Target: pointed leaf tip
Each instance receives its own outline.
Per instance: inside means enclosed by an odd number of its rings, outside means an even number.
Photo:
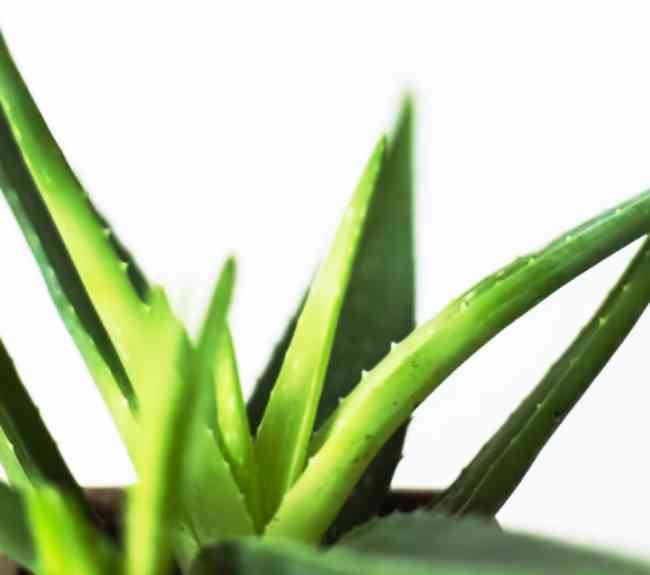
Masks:
[[[257,434],[256,449],[261,468],[265,470],[267,480],[264,486],[268,517],[273,513],[283,496],[303,470],[331,353],[338,322],[375,189],[376,190],[386,145],[386,137],[382,136],[378,141],[367,163],[326,257],[319,268],[311,287],[268,403]]]

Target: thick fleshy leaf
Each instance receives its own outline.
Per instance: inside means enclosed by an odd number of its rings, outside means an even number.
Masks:
[[[493,436],[436,503],[433,509],[457,515],[478,514],[494,516],[514,491],[542,449],[577,402],[617,350],[650,302],[650,240],[646,240],[610,293],[591,319],[531,393]]]
[[[361,234],[382,163],[385,143],[382,138],[371,156],[329,252],[319,269],[309,292],[257,433],[256,448],[259,464],[265,475],[263,487],[267,515],[273,514],[283,496],[303,470],[340,312],[352,270]]]
[[[263,372],[257,381],[255,388],[247,403],[247,410],[252,431],[255,435],[260,424],[274,384],[277,380],[285,356],[294,334],[298,319],[302,311],[306,297],[305,295],[284,330],[280,339],[275,346],[272,352],[270,359]]]
[[[227,331],[226,318],[232,292],[235,273],[235,262],[231,259],[225,265],[218,282],[199,339],[198,349],[193,354],[189,378],[194,388],[192,392],[194,405],[192,413],[188,418],[187,443],[183,447],[185,453],[183,461],[184,472],[180,484],[176,485],[183,506],[182,521],[198,545],[205,545],[217,542],[225,538],[253,534],[255,530],[245,497],[237,483],[235,475],[221,447],[214,418],[216,412],[215,405],[214,379],[217,374],[215,364],[224,335]],[[196,547],[188,546],[177,547],[181,564],[185,565],[193,558]],[[177,434],[178,430],[170,429],[170,433]]]
[[[340,398],[350,393],[359,381],[361,373],[374,367],[386,354],[392,342],[401,341],[415,328],[415,278],[413,216],[413,105],[410,99],[405,99],[396,127],[388,142],[384,162],[370,207],[336,334],[328,371],[319,408],[316,424],[317,429],[338,406]],[[365,521],[377,513],[389,489],[395,469],[401,458],[406,429],[406,424],[397,430],[371,463],[326,535],[326,541],[333,541],[350,528]]]
[[[119,575],[121,572],[118,553],[112,542],[89,522],[82,511],[72,499],[67,498],[64,494],[49,486],[40,486],[27,489],[26,494],[30,521],[37,557],[37,572],[49,575],[69,575],[73,573],[87,575]]]
[[[0,554],[23,566],[31,569],[35,569],[35,556],[31,534],[28,524],[25,508],[21,496],[16,492],[0,481]]]
[[[11,482],[18,486],[24,486],[24,481],[50,482],[72,494],[84,505],[85,501],[81,490],[68,468],[55,442],[46,427],[37,408],[22,383],[8,352],[0,340],[0,427],[8,445],[7,449],[20,467],[20,473],[16,473],[11,462],[6,470]],[[5,463],[0,455],[0,462]]]
[[[54,301],[66,325],[82,354],[127,443],[132,422],[124,399],[134,408],[136,400],[124,358],[137,339],[141,341],[143,333],[134,334],[146,314],[146,307],[124,273],[125,264],[118,257],[109,236],[52,137],[13,63],[4,41],[0,35],[0,187],[14,213],[33,252]],[[131,341],[117,341],[114,336],[117,332],[130,334]]]
[[[128,414],[124,413],[124,398],[133,411],[143,390],[156,382],[148,368],[162,363],[169,373],[174,371],[174,349],[166,349],[157,334],[184,329],[167,305],[159,309],[154,321],[150,310],[153,294],[142,274],[93,206],[51,134],[13,62],[4,41],[0,37],[0,136],[3,148],[0,152],[0,165],[3,175],[0,185],[12,208],[32,249],[55,302],[86,361],[113,415],[129,449],[131,445]]]
[[[183,505],[183,529],[177,533],[177,559],[183,569],[187,569],[201,547],[217,543],[224,540],[252,535],[256,532],[254,523],[249,513],[246,501],[220,448],[213,431],[205,425],[201,425],[192,435],[192,447],[189,451],[185,462],[186,472],[180,491]]]
[[[371,368],[386,354],[391,342],[402,340],[415,326],[415,280],[413,234],[413,103],[408,97],[403,104],[397,125],[387,144],[383,165],[369,210],[339,321],[314,428],[320,427],[337,406],[340,398],[350,392],[358,382],[361,372]],[[373,461],[325,537],[329,543],[353,526],[369,518],[377,512],[389,488],[394,471],[400,459],[406,429],[404,425],[393,436]],[[303,300],[277,346],[248,403],[248,409],[252,427],[256,430],[294,332],[298,317],[304,304]]]
[[[1,428],[0,430],[0,466],[5,473],[11,485],[16,487],[29,485],[29,480],[25,472],[23,467],[18,459],[13,446]]]
[[[478,349],[513,321],[571,280],[612,253],[648,232],[650,225],[650,192],[646,192],[593,219],[563,235],[541,250],[522,258],[483,280],[453,301],[431,320],[418,328],[399,344],[374,368],[363,377],[352,393],[345,398],[329,422],[321,447],[311,459],[304,472],[285,497],[266,531],[269,536],[283,536],[312,541],[320,540],[363,473],[378,451],[420,403],[460,365]]]
[[[128,512],[128,572],[137,575],[165,573],[170,561],[172,546],[180,553],[179,562],[189,561],[193,548],[181,543],[188,535],[201,544],[218,541],[220,537],[254,533],[243,498],[220,451],[212,429],[205,422],[200,411],[204,391],[213,389],[212,372],[204,367],[209,363],[200,352],[193,356],[183,330],[171,330],[166,334],[161,330],[170,323],[163,321],[159,335],[166,349],[176,349],[176,370],[171,374],[166,371],[167,364],[149,366],[152,376],[156,376],[157,386],[146,390],[141,405],[139,443],[136,450],[136,466],[140,480],[132,490]],[[216,289],[207,338],[219,338],[224,329],[234,278],[234,265],[230,261],[224,268]],[[160,317],[167,318],[166,301],[160,292]],[[156,293],[154,288],[151,313],[157,314]],[[177,530],[180,522],[185,529]]]
[[[250,429],[240,381],[234,345],[230,331],[226,328],[222,333],[219,344],[214,352],[214,366],[213,373],[217,418],[217,433],[220,446],[237,482],[245,497],[250,512],[258,529],[262,529],[263,511],[259,473],[253,439]]]
[[[446,516],[420,511],[414,513],[396,514],[372,521],[352,532],[341,541],[341,548],[381,558],[385,561],[407,559],[415,564],[445,564],[449,566],[465,567],[464,573],[512,573],[608,575],[638,575],[650,573],[650,566],[611,555],[527,535],[505,532],[487,522],[474,519],[451,519]]]
[[[525,535],[506,533],[488,524],[471,520],[455,520],[421,513],[398,515],[371,522],[352,532],[342,543],[325,552],[316,548],[289,542],[266,543],[257,539],[228,543],[205,550],[193,567],[192,575],[247,575],[254,573],[283,575],[448,575],[648,575],[650,567],[634,561]]]
[[[153,326],[160,320],[157,341],[173,356],[160,363],[151,355],[152,363],[145,367],[155,384],[143,389],[138,419],[139,427],[135,452],[135,465],[138,472],[138,482],[130,489],[127,516],[127,573],[134,575],[164,575],[170,565],[174,543],[174,531],[183,517],[180,502],[185,457],[192,445],[192,425],[195,417],[198,389],[202,382],[190,372],[192,353],[190,343],[183,329],[174,329],[175,324],[166,321],[170,314],[169,305],[163,293],[154,288],[151,294],[151,321]],[[231,292],[233,279],[232,268],[227,268],[220,281],[220,293],[224,303],[224,317]],[[169,372],[170,364],[175,367]]]

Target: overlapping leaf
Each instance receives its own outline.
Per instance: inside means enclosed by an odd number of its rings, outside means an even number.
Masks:
[[[0,481],[0,555],[6,556],[20,565],[31,569],[35,569],[35,557],[30,529],[28,525],[24,503],[18,493]]]
[[[446,564],[448,568],[465,569],[464,573],[533,573],[577,575],[638,575],[650,573],[650,566],[615,556],[521,534],[504,532],[488,523],[472,519],[454,520],[442,515],[420,511],[407,514],[400,513],[372,521],[349,534],[342,543],[343,548],[361,553],[375,556],[384,561],[403,559],[411,561],[414,566],[420,564]]]
[[[382,163],[385,143],[382,139],[371,156],[329,252],[319,269],[309,292],[257,433],[256,450],[260,466],[264,471],[264,501],[268,515],[273,513],[285,493],[300,474],[304,466],[332,347],[336,328],[372,195],[375,190]]]
[[[6,471],[11,482],[17,485],[24,485],[24,481],[46,481],[59,486],[75,496],[83,506],[84,499],[81,490],[73,477],[43,421],[38,410],[21,381],[13,363],[2,342],[0,342],[0,427],[6,441],[6,449],[14,459],[20,470],[15,470],[13,464],[6,465]],[[0,453],[0,460],[4,467],[5,463]]]
[[[112,542],[92,525],[74,501],[50,486],[43,485],[35,488],[29,488],[26,492],[30,524],[37,553],[37,572],[49,575],[69,575],[73,573],[81,575],[119,575],[121,571],[118,552]]]
[[[422,513],[395,515],[374,521],[352,533],[339,545],[326,552],[313,547],[286,542],[267,543],[249,540],[224,544],[205,551],[192,569],[192,575],[248,575],[252,573],[267,573],[276,575],[415,575],[648,575],[650,566],[620,558],[524,535],[505,533],[485,523],[466,520],[460,521]]]
[[[436,510],[459,515],[474,513],[494,516],[517,487],[541,450],[550,439],[563,420],[607,363],[632,329],[650,301],[650,240],[646,240],[623,274],[592,318],[531,393],[501,427],[435,504]]]
[[[572,279],[614,252],[647,232],[650,225],[650,192],[645,192],[563,235],[541,250],[516,261],[482,281],[453,301],[431,320],[415,330],[383,359],[344,400],[331,419],[322,444],[299,479],[287,494],[266,532],[268,536],[281,536],[312,541],[319,540],[367,467],[383,444],[410,416],[415,407],[473,353],[513,321]]]

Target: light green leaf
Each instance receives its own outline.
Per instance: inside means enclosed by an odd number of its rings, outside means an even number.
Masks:
[[[255,530],[244,496],[235,479],[230,465],[221,449],[217,435],[214,383],[216,354],[223,335],[227,331],[226,316],[231,297],[235,271],[234,261],[229,260],[220,275],[199,340],[199,346],[193,357],[191,378],[196,384],[195,412],[190,426],[184,463],[185,469],[180,489],[184,509],[183,520],[186,531],[177,532],[177,544],[178,558],[181,566],[188,567],[198,548],[187,544],[188,534],[201,546],[215,543],[227,538],[254,534]]]
[[[136,344],[144,334],[138,328],[145,320],[147,307],[139,298],[124,272],[124,267],[94,210],[48,130],[12,60],[3,39],[0,34],[0,187],[14,213],[33,252],[55,304],[89,368],[128,446],[133,423],[127,403],[133,408],[136,402],[125,360],[131,348],[145,349],[149,347]],[[114,336],[127,334],[130,339],[126,341]],[[132,363],[138,360],[137,353],[132,359]]]
[[[0,185],[20,224],[40,267],[54,301],[89,367],[127,445],[131,449],[132,421],[124,403],[134,410],[144,389],[155,381],[148,369],[154,364],[164,364],[168,372],[174,372],[174,349],[165,349],[158,335],[162,322],[167,324],[161,331],[177,331],[183,329],[167,305],[159,310],[155,322],[151,321],[150,299],[154,297],[142,275],[92,204],[53,138],[12,60],[4,41],[0,39]]]
[[[142,390],[143,398],[140,405],[138,434],[135,449],[135,461],[139,481],[130,489],[127,513],[127,573],[134,575],[161,575],[166,573],[171,561],[173,534],[181,515],[178,503],[185,452],[191,426],[197,383],[189,374],[190,344],[184,331],[166,320],[170,313],[167,300],[161,291],[154,289],[151,295],[150,321],[152,326],[159,325],[157,340],[165,351],[172,354],[163,361],[159,361],[151,354],[151,363],[145,367],[153,384]],[[169,371],[169,364],[175,367]]]
[[[0,554],[29,569],[35,569],[36,563],[31,534],[27,520],[26,513],[22,499],[17,492],[0,481]]]
[[[256,446],[259,464],[264,473],[265,480],[263,485],[266,511],[269,515],[273,513],[283,496],[303,470],[339,315],[351,273],[359,241],[382,161],[385,143],[383,138],[371,156],[328,255],[320,267],[309,293],[258,431]]]
[[[286,496],[266,531],[267,536],[291,537],[311,541],[319,540],[380,448],[421,402],[460,365],[485,343],[520,316],[579,274],[648,231],[650,224],[650,192],[647,192],[589,221],[557,239],[541,250],[516,261],[482,281],[453,301],[431,320],[418,328],[398,345],[362,379],[353,392],[345,398],[331,420],[322,446],[312,458],[304,472]]]
[[[263,512],[257,460],[240,382],[235,352],[230,331],[226,328],[222,333],[215,355],[213,375],[217,417],[217,432],[221,449],[246,500],[249,511],[255,522],[258,529],[262,530]]]
[[[494,516],[514,491],[542,449],[577,402],[617,350],[650,302],[650,240],[646,240],[610,293],[591,319],[531,393],[493,436],[436,503],[433,509],[459,515],[476,513]]]
[[[37,555],[38,572],[47,575],[117,575],[121,572],[118,554],[112,543],[89,523],[81,509],[61,492],[49,486],[40,486],[26,490],[26,497]]]

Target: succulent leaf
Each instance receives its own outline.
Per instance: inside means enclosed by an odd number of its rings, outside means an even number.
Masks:
[[[131,410],[135,410],[140,393],[155,381],[148,370],[151,365],[169,360],[167,371],[173,372],[174,349],[165,349],[158,335],[162,323],[170,324],[162,328],[163,332],[183,329],[169,306],[162,306],[154,325],[150,308],[155,295],[125,249],[93,206],[55,141],[13,62],[6,45],[0,35],[0,185],[38,262],[51,294],[106,400],[129,449],[132,425],[114,386],[118,385]],[[111,374],[103,373],[106,366]]]
[[[255,493],[247,493],[242,485],[237,482],[235,470],[224,449],[224,444],[220,437],[220,427],[217,416],[219,406],[214,403],[219,394],[215,380],[219,375],[221,355],[224,351],[222,347],[228,330],[226,319],[235,273],[234,260],[230,259],[225,265],[213,294],[194,357],[192,377],[197,381],[197,414],[191,427],[184,482],[183,502],[187,511],[186,518],[194,537],[201,546],[213,544],[226,538],[253,534],[256,530],[251,514],[254,510]],[[193,552],[180,557],[181,563],[187,566],[194,556]],[[234,381],[223,384],[229,387],[229,392],[237,393]],[[226,401],[238,401],[229,397]]]
[[[466,571],[448,571],[452,573],[544,573],[598,575],[638,575],[650,573],[650,566],[611,555],[523,534],[505,532],[487,522],[475,519],[451,519],[446,516],[422,511],[407,514],[399,513],[373,520],[353,531],[341,541],[340,548],[355,551],[363,555],[381,557],[383,561],[408,560],[414,565],[422,564],[429,565],[443,564],[458,569],[463,566]]]
[[[650,225],[650,192],[646,192],[562,235],[540,251],[517,260],[483,280],[449,304],[431,320],[416,329],[363,378],[353,392],[344,399],[331,420],[321,446],[301,476],[288,493],[266,531],[267,535],[289,537],[311,541],[319,541],[361,476],[380,448],[421,402],[460,365],[485,343],[516,319],[575,277],[619,249],[647,232]]]
[[[320,267],[308,295],[257,433],[256,448],[260,468],[264,470],[265,480],[263,487],[266,511],[269,516],[274,512],[283,496],[303,470],[338,320],[368,209],[381,167],[385,145],[384,138],[377,145],[367,165],[328,255]]]
[[[51,295],[69,331],[80,350],[110,410],[123,437],[128,438],[133,422],[127,402],[134,403],[135,399],[125,371],[64,244],[45,207],[26,168],[11,134],[3,112],[0,107],[0,187],[14,213],[28,241],[38,263]]]
[[[115,575],[121,573],[118,553],[111,541],[91,524],[74,500],[67,497],[62,493],[49,485],[26,489],[26,499],[37,557],[37,572],[49,575],[68,575],[72,573],[87,575]]]
[[[256,455],[240,382],[234,346],[230,331],[226,328],[222,333],[217,348],[214,352],[214,366],[212,375],[214,383],[216,407],[217,434],[222,451],[247,502],[249,510],[256,523],[256,527],[261,531],[263,518],[263,511]]]
[[[436,503],[433,509],[457,515],[478,514],[494,516],[514,491],[542,449],[630,332],[650,301],[650,240],[646,240],[621,277],[591,319],[535,388],[487,443]]]
[[[130,489],[127,513],[127,573],[134,575],[161,575],[167,572],[171,559],[173,544],[173,529],[181,519],[178,490],[182,482],[184,455],[188,449],[198,384],[195,378],[189,376],[191,349],[185,331],[167,320],[170,314],[169,305],[163,292],[155,288],[151,292],[150,324],[157,327],[157,340],[168,354],[173,349],[172,356],[161,362],[151,353],[151,363],[145,368],[154,384],[144,388],[138,416],[139,429],[135,451],[135,464],[138,474],[138,482]],[[232,283],[232,275],[224,278],[227,299]],[[170,363],[175,367],[169,371]]]
[[[373,521],[353,531],[338,545],[325,552],[321,549],[286,541],[272,543],[251,539],[227,543],[204,550],[194,565],[190,575],[271,573],[275,575],[358,575],[538,575],[545,572],[563,575],[648,575],[650,566],[623,558],[525,535],[503,532],[491,525],[474,520],[456,520],[424,513],[396,515]]]
[[[0,340],[0,427],[10,454],[14,456],[16,464],[21,468],[19,473],[12,469],[12,464],[8,465],[7,473],[11,481],[18,486],[24,486],[24,482],[48,482],[59,486],[75,496],[82,505],[86,505],[82,492],[68,468],[55,442],[46,427],[37,408],[22,383],[8,352]],[[18,477],[16,482],[11,476]]]
[[[5,473],[8,480],[13,487],[20,487],[29,485],[29,479],[26,474],[24,469],[17,457],[13,444],[9,440],[2,429],[0,427],[0,466]]]
[[[397,124],[388,141],[383,164],[371,203],[335,338],[315,427],[320,427],[339,405],[340,399],[352,391],[364,370],[370,370],[385,356],[392,342],[401,341],[415,328],[415,277],[413,219],[413,103],[408,96],[403,101]],[[326,541],[332,542],[353,526],[365,521],[377,513],[389,489],[395,469],[401,458],[406,429],[404,424],[390,438],[371,463],[325,537]]]
[[[33,570],[36,566],[35,557],[30,529],[27,520],[25,506],[20,495],[4,483],[0,482],[0,525],[0,555],[4,555],[12,560],[25,567]]]

